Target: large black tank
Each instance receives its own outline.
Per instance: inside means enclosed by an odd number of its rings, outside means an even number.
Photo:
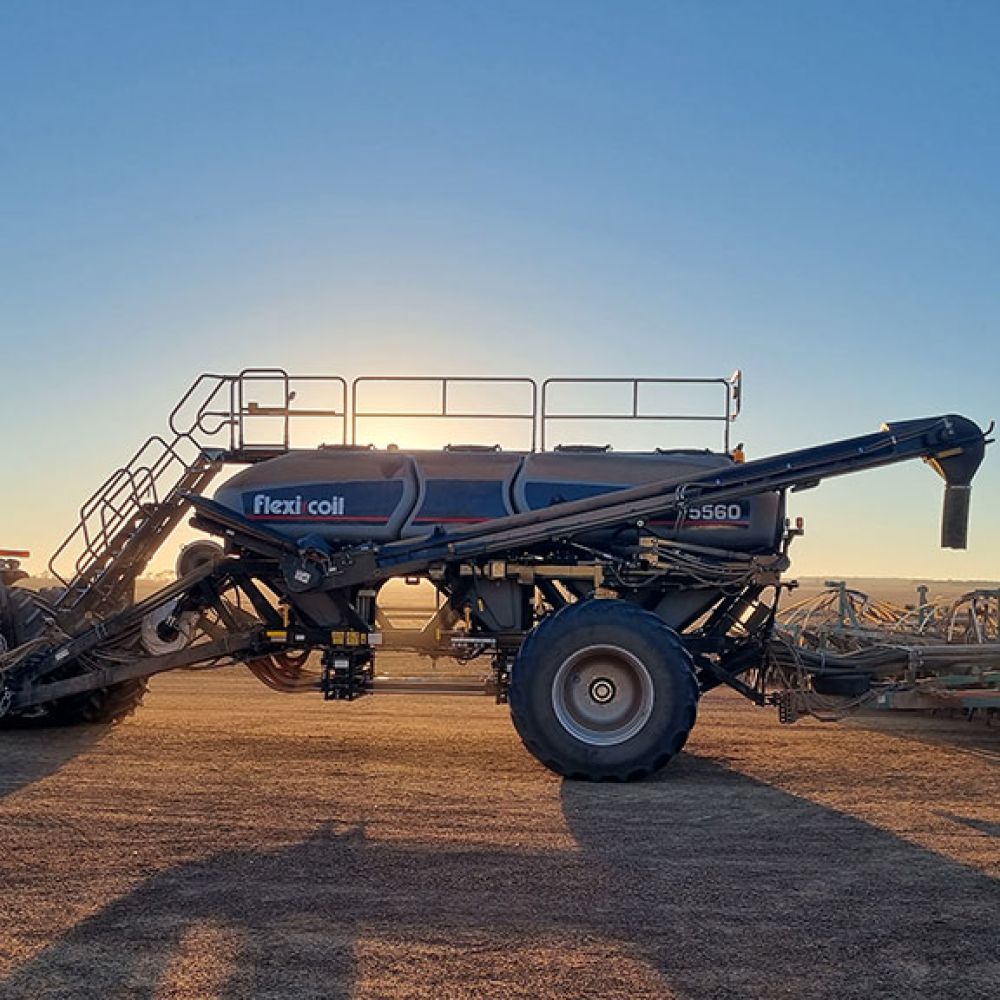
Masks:
[[[363,540],[384,541],[425,534],[437,526],[474,523],[660,480],[679,479],[731,464],[730,456],[707,452],[619,453],[569,450],[530,454],[474,449],[401,452],[336,447],[291,452],[240,471],[217,490],[215,499],[229,508],[294,538],[317,532],[332,543]],[[770,550],[779,542],[783,514],[780,494],[769,493],[734,502],[691,507],[681,524],[672,515],[649,520],[649,527],[669,538],[742,551]]]

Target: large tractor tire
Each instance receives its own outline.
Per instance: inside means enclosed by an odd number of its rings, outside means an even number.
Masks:
[[[657,616],[621,600],[590,600],[567,606],[543,622],[525,639],[512,671],[509,698],[513,723],[528,750],[543,764],[560,775],[573,779],[623,781],[643,779],[663,767],[684,745],[695,722],[699,692],[690,655],[677,634]]]
[[[32,707],[21,714],[14,714],[0,718],[0,728],[20,728],[93,724],[108,725],[116,723],[131,715],[141,704],[148,685],[144,677]],[[11,649],[44,635],[46,628],[46,616],[44,606],[33,592],[17,587],[0,589],[0,631],[6,639],[6,645]]]

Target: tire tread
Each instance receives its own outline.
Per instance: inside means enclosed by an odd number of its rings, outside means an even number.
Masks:
[[[515,664],[509,694],[510,709],[514,726],[526,748],[549,769],[569,779],[622,782],[641,780],[661,769],[684,746],[695,723],[699,690],[688,652],[677,634],[652,613],[621,600],[601,599],[582,602],[564,607],[541,623],[525,638]],[[553,748],[537,718],[530,685],[524,675],[540,657],[553,635],[572,627],[574,618],[584,618],[588,625],[599,624],[601,617],[616,626],[629,628],[636,632],[649,635],[655,630],[657,639],[669,645],[689,667],[684,670],[674,670],[672,675],[682,689],[677,693],[687,704],[681,718],[661,735],[661,739],[639,759],[612,766],[592,766],[581,769],[579,762],[563,759]]]

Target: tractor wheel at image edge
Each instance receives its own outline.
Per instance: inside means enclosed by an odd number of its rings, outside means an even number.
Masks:
[[[29,727],[68,726],[83,724],[114,724],[131,715],[140,705],[146,692],[148,684],[146,678],[139,678],[34,707],[24,714],[17,714],[0,718],[0,729]],[[45,634],[45,612],[35,593],[18,587],[0,588],[0,630],[12,649]]]
[[[509,699],[513,724],[528,750],[544,765],[566,778],[618,781],[639,780],[659,770],[683,747],[695,722],[699,693],[691,656],[676,633],[657,616],[621,600],[595,599],[565,607],[541,623],[525,639],[512,670]]]

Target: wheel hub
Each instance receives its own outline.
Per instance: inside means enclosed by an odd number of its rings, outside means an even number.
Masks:
[[[590,686],[590,697],[598,704],[607,704],[613,700],[616,694],[616,689],[613,682],[609,679],[601,677],[593,681]]]
[[[653,708],[654,692],[652,678],[645,664],[631,652],[620,647],[608,645],[594,645],[576,651],[560,665],[552,683],[552,706],[558,720],[565,730],[577,739],[592,746],[610,746],[625,742],[637,734],[649,720]]]

